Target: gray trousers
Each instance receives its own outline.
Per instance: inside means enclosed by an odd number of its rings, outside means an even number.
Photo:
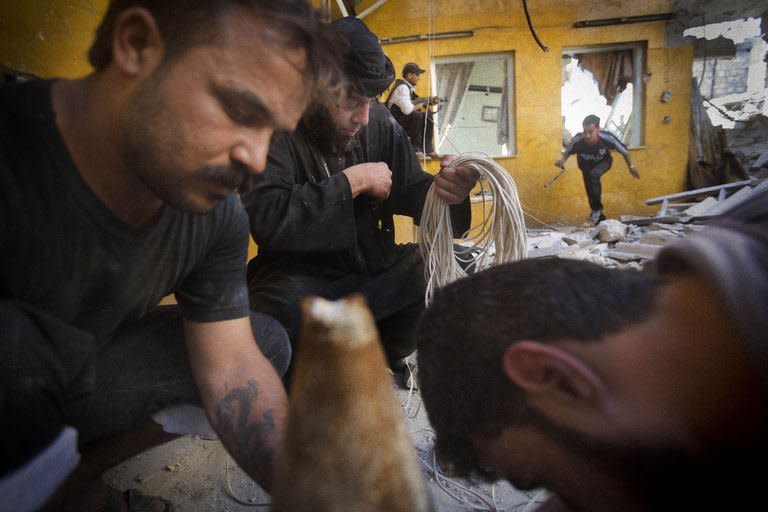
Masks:
[[[159,307],[139,323],[123,328],[107,343],[97,349],[90,335],[28,305],[12,301],[0,301],[0,333],[4,354],[0,361],[0,434],[2,438],[0,452],[0,477],[23,464],[52,443],[66,424],[76,429],[81,447],[99,438],[141,425],[157,411],[173,405],[201,402],[189,366],[179,312],[175,306]],[[257,344],[280,375],[284,375],[290,362],[291,350],[287,334],[279,322],[266,315],[253,312],[251,322]]]

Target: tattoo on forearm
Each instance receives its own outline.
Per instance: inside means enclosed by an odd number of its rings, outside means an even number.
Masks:
[[[251,418],[251,412],[257,401],[259,394],[259,388],[256,381],[251,380],[246,387],[238,388],[231,391],[222,399],[217,409],[218,433],[229,449],[231,454],[242,468],[261,483],[269,482],[271,475],[274,456],[274,448],[272,444],[275,428],[275,423],[272,411],[266,411],[258,418]]]

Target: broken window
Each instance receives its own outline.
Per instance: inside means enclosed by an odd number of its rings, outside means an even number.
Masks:
[[[444,100],[435,116],[435,150],[439,153],[452,153],[481,152],[493,158],[514,155],[514,132],[513,115],[511,107],[514,103],[513,90],[513,58],[510,53],[433,58],[432,74],[435,78],[432,88],[435,95]]]
[[[601,118],[601,128],[612,133],[628,146],[634,147],[642,145],[642,80],[644,45],[639,43],[566,49],[563,53],[563,85],[561,91],[561,98],[563,126],[563,144],[567,145],[571,137],[582,130],[582,121],[587,115],[594,114]]]

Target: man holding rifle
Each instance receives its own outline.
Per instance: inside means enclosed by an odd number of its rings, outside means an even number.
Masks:
[[[437,97],[419,97],[414,89],[425,70],[421,68],[415,63],[409,62],[403,67],[402,78],[396,80],[393,88],[386,102],[387,107],[391,110],[392,114],[405,130],[416,152],[426,154],[433,158],[440,158],[433,150],[433,141],[434,123],[429,106],[437,104],[439,100]],[[422,106],[427,106],[424,112]]]

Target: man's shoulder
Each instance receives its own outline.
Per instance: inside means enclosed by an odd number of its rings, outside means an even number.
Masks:
[[[369,122],[366,130],[373,132],[393,132],[395,135],[404,134],[401,126],[394,117],[389,109],[382,103],[376,103],[371,106],[369,113]]]
[[[582,132],[575,134],[571,139],[569,146],[572,147],[578,144],[581,144],[584,140],[584,136]]]
[[[621,148],[625,147],[623,143],[612,133],[608,131],[604,130],[600,130],[600,140],[612,145],[617,148]]]
[[[405,80],[401,78],[397,78],[394,82],[393,84],[393,88],[397,88],[403,85],[408,86],[408,82]]]

